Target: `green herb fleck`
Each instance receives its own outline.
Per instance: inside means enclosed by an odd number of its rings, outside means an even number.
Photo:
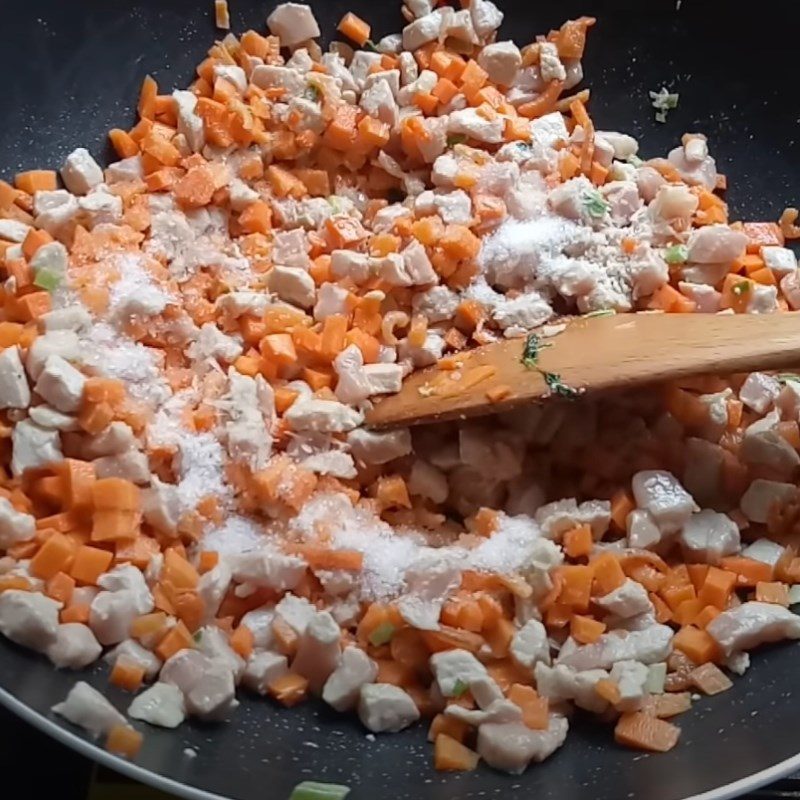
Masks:
[[[202,639],[202,630],[197,630],[193,635],[193,639],[195,643],[200,643]]]
[[[561,397],[572,399],[576,398],[579,394],[578,390],[564,383],[559,375],[555,373],[543,371],[542,373],[546,383],[552,393]]]
[[[459,697],[469,690],[469,685],[460,679],[457,679],[454,684],[452,694],[455,697]]]
[[[527,338],[523,350],[521,361],[524,366],[529,369],[538,369],[538,359],[540,350],[551,345],[542,342],[539,336],[535,333],[530,333]]]
[[[587,212],[590,216],[597,219],[602,218],[609,209],[609,205],[604,199],[599,191],[595,189],[591,189],[584,192],[582,196],[583,205]]]
[[[446,142],[448,147],[453,147],[458,144],[462,144],[466,142],[467,138],[465,134],[452,134],[447,137]]]
[[[686,245],[680,244],[676,244],[665,249],[664,256],[665,261],[669,264],[678,264],[685,263],[688,259],[688,249]]]
[[[389,622],[383,622],[372,631],[368,637],[370,643],[376,647],[384,645],[390,642],[395,632],[395,626]]]
[[[639,167],[644,163],[643,160],[636,155],[632,154],[625,159],[628,163],[635,167]]]
[[[327,198],[328,205],[329,204],[333,210],[334,214],[338,214],[343,212],[344,210],[343,206],[339,197],[335,195],[332,195]]]
[[[367,39],[363,45],[364,49],[369,50],[373,52],[379,52],[377,47],[375,43],[371,40]]]
[[[289,800],[342,800],[350,793],[350,786],[312,781],[304,781],[295,786],[290,796]]]
[[[651,104],[656,111],[655,117],[656,121],[662,123],[666,122],[667,112],[677,107],[679,99],[679,93],[671,93],[663,86],[658,92],[650,91],[649,94],[651,100]]]
[[[49,292],[53,292],[61,285],[62,277],[60,273],[45,269],[40,269],[36,274],[33,282],[35,286],[44,289]]]
[[[750,288],[750,281],[741,281],[732,287],[732,291],[735,295],[740,297],[749,292]]]
[[[321,88],[316,84],[312,82],[309,82],[304,93],[304,98],[313,102],[319,102],[323,94]]]

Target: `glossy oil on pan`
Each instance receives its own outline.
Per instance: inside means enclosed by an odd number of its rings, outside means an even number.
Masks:
[[[189,798],[285,799],[298,782],[309,779],[349,784],[353,800],[390,797],[394,800],[468,800],[476,798],[585,800],[727,798],[746,792],[800,768],[800,648],[787,644],[755,654],[751,670],[721,697],[701,699],[679,722],[683,732],[679,746],[666,755],[646,756],[615,747],[610,729],[577,719],[566,745],[546,762],[515,778],[486,769],[454,775],[436,773],[422,727],[370,741],[357,723],[313,703],[288,711],[246,696],[232,721],[219,725],[188,724],[173,732],[147,727],[144,747],[133,765],[110,756],[49,712],[50,705],[61,700],[77,678],[1,640],[0,644],[0,702],[71,747],[137,779]],[[776,219],[783,208],[800,200],[800,137],[796,45],[800,10],[795,2],[750,3],[746,14],[723,0],[672,0],[633,3],[626,0],[505,0],[502,38],[514,37],[519,44],[575,15],[592,14],[598,18],[584,62],[593,117],[603,129],[619,129],[639,137],[644,156],[662,155],[687,131],[707,133],[721,172],[728,174],[732,218]],[[96,156],[107,156],[105,133],[111,127],[131,125],[138,86],[147,72],[169,86],[185,86],[214,37],[212,0],[32,0],[4,3],[0,25],[0,75],[4,76],[0,131],[0,178],[32,167],[55,167],[76,146],[87,146]],[[330,32],[346,9],[358,12],[380,36],[402,25],[396,0],[316,0],[314,7],[323,32]],[[252,0],[229,0],[234,30],[263,29],[268,5]],[[663,126],[655,122],[647,93],[663,86],[680,93],[680,103]],[[84,677],[124,709],[130,696],[108,687],[106,669],[99,667]]]

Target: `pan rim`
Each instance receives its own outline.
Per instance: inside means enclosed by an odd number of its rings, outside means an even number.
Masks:
[[[0,686],[0,704],[40,731],[94,762],[151,787],[187,800],[231,800],[230,797],[195,787],[152,771],[111,753],[94,743],[83,738],[63,725],[47,717],[16,698],[5,689]],[[782,778],[800,769],[800,753],[749,776],[705,792],[686,797],[682,800],[729,800],[743,795]]]

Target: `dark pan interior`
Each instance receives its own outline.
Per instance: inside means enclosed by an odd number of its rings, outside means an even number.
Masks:
[[[199,790],[242,800],[287,797],[295,783],[309,778],[350,784],[354,800],[390,796],[395,800],[447,800],[490,797],[574,800],[676,800],[708,792],[721,799],[738,790],[730,785],[780,764],[800,752],[796,647],[780,646],[755,656],[753,669],[722,697],[701,700],[681,721],[681,746],[665,756],[644,756],[615,747],[609,729],[578,720],[566,746],[547,762],[516,778],[482,768],[471,774],[440,775],[431,768],[431,750],[421,728],[371,741],[356,723],[312,704],[286,712],[262,701],[246,699],[231,723],[218,726],[186,725],[174,733],[148,727],[139,767]],[[641,138],[643,156],[662,155],[686,131],[703,131],[729,180],[732,217],[775,219],[786,205],[797,204],[800,191],[796,42],[800,9],[796,2],[749,4],[745,12],[722,0],[673,0],[632,3],[627,0],[540,2],[506,0],[503,35],[524,42],[573,15],[593,14],[600,20],[591,35],[585,66],[593,116],[599,128],[624,130]],[[105,133],[111,127],[129,125],[141,77],[149,71],[166,87],[186,84],[214,37],[211,0],[72,0],[3,1],[0,29],[0,73],[4,78],[4,98],[0,133],[0,178],[30,167],[58,166],[66,153],[81,144],[106,157]],[[2,641],[0,645],[0,687],[40,715],[65,696],[76,675],[53,671],[49,664]],[[395,0],[379,4],[356,0],[319,0],[313,5],[324,31],[331,31],[345,10],[354,10],[370,21],[377,36],[399,29],[401,21]],[[264,28],[265,4],[249,0],[230,0],[234,29]],[[680,104],[663,126],[655,122],[646,92],[664,85],[680,94]],[[108,689],[104,669],[87,678],[102,690]],[[129,698],[114,689],[109,695],[123,709]],[[778,769],[760,777],[761,782],[779,777]]]

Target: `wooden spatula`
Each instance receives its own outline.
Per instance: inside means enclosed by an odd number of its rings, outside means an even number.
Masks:
[[[783,369],[800,364],[800,312],[762,315],[661,314],[647,313],[578,318],[568,322],[565,329],[554,336],[507,340],[469,351],[446,360],[444,370],[438,365],[410,375],[398,394],[381,399],[367,415],[367,424],[375,428],[420,424],[496,413],[552,396],[573,396],[591,391],[628,387],[694,375]]]

